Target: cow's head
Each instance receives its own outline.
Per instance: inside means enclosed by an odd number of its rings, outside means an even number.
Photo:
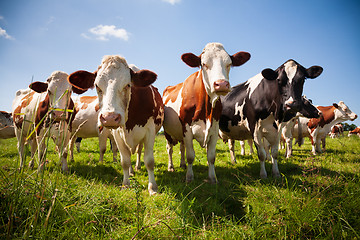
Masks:
[[[47,97],[49,102],[50,118],[56,120],[64,120],[68,116],[69,112],[65,112],[69,104],[72,91],[72,87],[67,80],[68,76],[65,72],[59,71],[55,71],[49,77],[46,82],[34,82],[29,85],[29,88],[39,93],[47,92]]]
[[[134,72],[128,65],[126,61],[123,57],[116,55],[104,57],[101,64],[96,72],[92,73],[85,71],[78,71],[70,74],[68,80],[73,87],[75,87],[74,92],[81,94],[86,91],[86,90],[95,86],[96,88],[99,100],[99,126],[103,126],[109,128],[116,128],[124,126],[127,120],[128,107],[131,96],[131,87],[145,87],[150,85],[156,80],[157,76],[156,74],[148,70],[142,70]]]
[[[350,110],[346,104],[342,101],[341,100],[338,104],[334,103],[333,102],[333,106],[338,110],[336,111],[335,112],[335,118],[344,121],[350,120],[353,121],[357,118],[357,114],[356,114]]]
[[[278,83],[279,91],[282,97],[282,101],[284,109],[284,111],[297,112],[301,111],[302,104],[302,100],[303,86],[305,82],[305,79],[310,78],[312,79],[317,77],[323,72],[323,68],[319,66],[313,66],[307,69],[306,69],[295,61],[290,59],[274,71],[270,69],[266,69],[262,71],[263,76],[267,79],[275,79],[275,75],[277,75],[276,79]],[[266,77],[269,75],[271,77]]]
[[[203,77],[203,81],[207,92],[209,96],[220,95],[226,95],[230,90],[229,73],[231,66],[239,66],[247,62],[250,58],[250,54],[247,52],[239,52],[231,56],[226,52],[222,44],[218,43],[208,43],[203,50],[199,57],[191,53],[186,53],[181,56],[181,58],[188,66],[193,67],[201,67]]]
[[[321,114],[322,115],[321,111],[318,110],[312,103],[311,99],[307,99],[306,96],[302,96],[301,109],[299,112],[301,115],[307,118],[319,118]]]

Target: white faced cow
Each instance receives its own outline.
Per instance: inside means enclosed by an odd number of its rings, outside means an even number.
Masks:
[[[209,43],[205,47],[199,57],[191,53],[185,53],[180,57],[184,62],[191,67],[200,67],[200,70],[189,76],[184,82],[174,86],[168,87],[164,90],[163,99],[165,106],[164,130],[168,143],[167,149],[171,154],[173,145],[177,142],[184,142],[188,167],[187,165],[186,182],[192,181],[194,177],[192,167],[195,156],[193,145],[193,139],[196,139],[202,147],[206,147],[209,170],[209,180],[213,183],[217,182],[214,165],[219,126],[218,123],[221,111],[221,102],[218,96],[227,94],[230,90],[229,73],[231,66],[240,66],[250,59],[250,54],[246,52],[239,52],[231,56],[226,52],[222,44],[218,43]],[[169,170],[173,169],[172,159],[169,154]]]
[[[106,145],[108,137],[112,143],[113,159],[114,163],[116,160],[117,148],[113,137],[110,129],[98,126],[99,101],[97,96],[82,96],[80,97],[71,97],[75,105],[75,116],[72,122],[72,135],[69,148],[70,156],[71,161],[74,161],[73,152],[74,148],[74,144],[77,138],[89,138],[98,137],[99,143],[99,147],[100,153],[99,162],[103,162],[104,156],[106,149]]]
[[[276,70],[266,69],[246,82],[234,87],[230,93],[223,98],[223,108],[220,120],[220,128],[221,132],[226,138],[242,140],[253,138],[254,140],[260,162],[260,175],[263,179],[267,177],[265,166],[266,151],[264,145],[265,140],[271,145],[271,156],[273,165],[272,170],[274,177],[280,177],[277,162],[278,149],[280,138],[280,132],[282,122],[290,120],[301,109],[303,85],[306,78],[315,78],[320,75],[323,69],[317,65],[306,69],[294,60],[288,60]]]
[[[30,140],[32,156],[32,158],[38,145],[39,167],[40,171],[44,166],[46,142],[47,137],[52,137],[59,151],[63,171],[68,171],[67,158],[67,147],[70,135],[70,126],[69,124],[72,119],[72,110],[74,105],[71,99],[72,88],[67,79],[68,75],[60,71],[54,71],[46,82],[35,82],[30,85],[28,89],[18,91],[13,102],[12,111],[15,127],[15,133],[18,140],[18,148],[21,160],[20,163],[20,168],[23,167],[25,157],[23,152],[25,142]],[[33,157],[28,166],[32,168],[34,164]]]
[[[315,155],[325,150],[326,144],[325,140],[327,135],[335,124],[349,120],[354,121],[357,117],[357,115],[349,109],[343,101],[341,101],[337,104],[335,103],[331,106],[320,106],[316,107],[323,113],[318,119],[314,118],[310,119],[303,119],[300,117],[299,123],[306,124],[301,127],[301,129],[307,129],[301,132],[309,135],[312,145],[312,153]],[[322,141],[322,150],[320,144]]]
[[[144,162],[148,172],[149,180],[148,189],[150,194],[157,193],[157,186],[154,174],[154,163],[153,148],[156,134],[162,125],[164,114],[164,108],[161,97],[156,88],[151,85],[157,78],[156,74],[148,70],[143,70],[135,72],[130,69],[125,59],[116,55],[104,57],[96,73],[92,73],[84,71],[77,71],[69,76],[69,82],[74,86],[84,92],[88,89],[95,86],[97,91],[99,102],[99,114],[98,125],[110,129],[115,140],[120,153],[123,170],[123,184],[129,187],[129,168],[131,165],[131,154],[135,152],[136,148],[139,144],[143,143],[144,147]]]
[[[15,137],[15,133],[13,121],[11,113],[4,111],[0,111],[0,138],[3,139],[11,138]]]
[[[360,137],[360,127],[357,127],[353,130],[349,131],[348,136],[349,137],[353,136],[351,135],[356,135]]]

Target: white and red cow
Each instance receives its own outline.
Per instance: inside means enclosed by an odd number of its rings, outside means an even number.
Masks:
[[[337,125],[332,126],[329,134],[330,138],[337,138],[341,136],[343,136],[343,130],[344,132],[343,127],[341,123],[339,124],[335,124]]]
[[[73,153],[75,140],[78,138],[89,138],[98,137],[99,143],[99,147],[100,153],[99,162],[103,162],[105,151],[106,153],[106,145],[108,137],[112,143],[115,143],[112,135],[110,129],[99,127],[98,126],[99,101],[97,96],[83,96],[79,97],[71,97],[74,102],[76,114],[72,123],[72,134],[69,147],[70,159],[72,161],[74,161]],[[116,144],[112,144],[113,157],[113,161],[116,162],[117,149]]]
[[[342,100],[337,104],[335,103],[331,106],[319,106],[317,107],[322,113],[321,117],[317,119],[315,118],[309,119],[299,118],[299,124],[303,125],[299,128],[303,130],[294,137],[302,137],[307,136],[311,139],[312,147],[312,153],[315,155],[325,150],[325,140],[327,135],[330,131],[332,126],[339,123],[349,120],[354,121],[358,116],[350,110]],[[293,135],[297,134],[298,126],[295,125]],[[323,150],[320,145],[321,141]]]
[[[32,155],[32,159],[28,166],[32,168],[34,164],[33,156],[38,146],[39,166],[39,170],[43,169],[45,158],[46,139],[51,136],[54,140],[59,152],[63,172],[68,170],[67,159],[67,149],[70,136],[70,122],[72,118],[74,104],[71,99],[72,88],[67,79],[68,75],[60,71],[54,71],[46,82],[34,82],[30,84],[29,89],[21,90],[17,91],[12,108],[12,112],[15,128],[15,133],[18,140],[18,148],[20,156],[20,168],[22,168],[24,163],[24,144],[28,141],[30,141]]]
[[[223,138],[242,140],[253,138],[257,151],[258,157],[260,161],[260,178],[267,178],[267,173],[265,167],[266,152],[264,144],[266,140],[271,146],[272,172],[275,177],[280,177],[280,174],[277,163],[278,150],[280,138],[281,123],[288,121],[295,116],[296,112],[300,111],[302,107],[302,97],[303,85],[306,78],[316,78],[321,74],[323,69],[317,65],[306,69],[294,60],[288,60],[276,70],[266,69],[246,82],[233,87],[230,93],[223,98],[223,108],[220,120],[220,128]]]
[[[288,158],[292,156],[292,145],[293,133],[295,124],[299,122],[299,117],[301,116],[305,118],[318,118],[320,117],[322,113],[312,104],[312,101],[303,96],[302,99],[302,109],[297,113],[296,117],[293,118],[289,121],[285,122],[281,125],[283,125],[281,132],[281,137],[284,138],[286,145],[285,157]]]
[[[15,137],[15,133],[13,121],[11,113],[4,111],[0,111],[0,138],[2,139],[6,139]]]
[[[77,71],[70,75],[68,80],[74,86],[84,92],[88,89],[95,86],[97,91],[99,102],[99,112],[98,125],[110,129],[114,138],[120,153],[123,170],[123,186],[129,186],[129,169],[131,165],[131,154],[134,153],[138,145],[143,143],[144,147],[144,162],[148,172],[149,181],[148,188],[150,194],[157,193],[157,186],[154,174],[154,163],[153,148],[156,134],[162,125],[164,114],[164,108],[161,97],[156,88],[151,85],[157,78],[156,74],[148,70],[143,70],[135,72],[130,69],[125,59],[117,55],[104,57],[96,73],[92,73],[85,71]]]
[[[212,184],[217,182],[214,166],[219,125],[218,124],[221,112],[221,102],[219,96],[227,94],[230,90],[229,73],[231,66],[240,66],[249,60],[250,54],[246,52],[239,52],[231,56],[226,52],[222,44],[218,43],[210,43],[205,46],[200,56],[197,56],[192,53],[185,53],[180,57],[189,67],[200,67],[200,70],[189,76],[184,82],[174,86],[168,87],[164,90],[163,99],[165,106],[164,130],[167,141],[167,147],[169,155],[169,161],[168,170],[172,171],[173,165],[171,156],[172,146],[178,142],[183,142],[185,147],[186,157],[188,163],[186,177],[186,182],[191,182],[194,178],[192,166],[195,158],[195,154],[193,146],[193,139],[196,139],[202,147],[206,147],[209,172],[209,179]]]
[[[356,135],[360,137],[360,127],[356,127],[358,128],[353,129],[355,130],[349,131],[348,136],[349,137],[353,135]]]

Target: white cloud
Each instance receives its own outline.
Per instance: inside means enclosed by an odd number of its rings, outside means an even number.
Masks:
[[[164,2],[170,3],[170,4],[174,5],[181,2],[181,0],[161,0]]]
[[[0,37],[3,37],[10,40],[14,40],[14,38],[8,34],[7,34],[6,30],[0,27]]]
[[[125,29],[121,28],[116,28],[116,26],[112,25],[99,25],[97,26],[89,29],[88,32],[90,32],[91,36],[87,34],[83,33],[80,35],[87,39],[91,39],[94,38],[101,41],[108,41],[110,37],[113,37],[121,39],[127,42],[129,38],[129,34]]]

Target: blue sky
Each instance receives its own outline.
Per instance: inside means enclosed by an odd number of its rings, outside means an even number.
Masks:
[[[119,54],[125,57],[128,63],[135,63],[139,68],[150,69],[158,74],[158,79],[154,85],[162,92],[166,86],[178,84],[196,70],[189,67],[180,60],[180,55],[188,51],[199,55],[207,42],[222,42],[230,55],[240,51],[247,51],[251,53],[251,59],[242,66],[230,69],[230,83],[235,85],[245,81],[267,67],[275,69],[289,59],[294,59],[307,68],[313,65],[321,65],[325,70],[318,78],[306,80],[303,92],[317,105],[327,106],[342,100],[356,113],[360,116],[360,105],[359,98],[360,80],[358,74],[360,59],[360,1],[340,0],[293,1],[287,0],[276,1],[264,0],[112,0],[64,0],[60,1],[44,0],[13,0],[0,2],[0,110],[10,111],[13,98],[17,89],[26,88],[32,81],[45,81],[53,71],[60,70],[69,73],[82,69],[92,71],[96,70],[104,55]],[[358,119],[351,123],[360,124]],[[94,91],[87,95],[96,95]]]

